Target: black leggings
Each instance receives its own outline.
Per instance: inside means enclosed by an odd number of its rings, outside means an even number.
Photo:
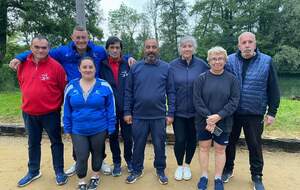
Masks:
[[[186,164],[190,164],[192,160],[193,156],[195,152],[197,140],[196,142],[196,130],[194,121],[194,117],[190,118],[184,118],[175,116],[173,125],[175,137],[175,141],[174,150],[178,166],[183,164],[183,158],[185,154],[185,162]]]
[[[72,140],[77,159],[76,164],[76,171],[78,178],[83,178],[87,176],[88,162],[89,155],[91,152],[92,156],[92,169],[94,172],[98,172],[101,168],[102,163],[103,159],[103,151],[105,144],[106,131],[95,134],[96,135],[87,136],[72,134]]]

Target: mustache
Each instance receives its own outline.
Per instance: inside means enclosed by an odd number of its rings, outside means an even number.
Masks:
[[[254,51],[254,50],[250,48],[247,48],[242,51],[244,53],[248,53]]]

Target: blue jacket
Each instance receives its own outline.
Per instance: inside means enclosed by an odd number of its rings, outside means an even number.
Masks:
[[[65,133],[82,135],[86,136],[93,135],[107,130],[110,135],[115,131],[115,122],[116,117],[114,99],[113,93],[111,88],[109,84],[105,81],[101,79],[96,79],[96,83],[89,93],[85,101],[82,90],[79,83],[80,79],[77,79],[70,81],[65,90],[64,107],[64,113],[63,117],[64,129]]]
[[[123,112],[124,102],[125,91],[126,79],[128,75],[130,68],[128,64],[124,59],[120,61],[119,65],[118,84],[116,82],[114,78],[113,73],[111,67],[110,67],[107,59],[100,63],[100,77],[109,83],[113,90],[115,99],[116,101],[116,106],[117,114],[121,114],[121,116]]]
[[[241,57],[236,53],[229,55],[227,63],[227,69],[231,72],[236,76],[240,83],[240,100],[238,108],[236,113],[240,115],[263,115],[265,114],[268,102],[268,96],[267,92],[268,88],[268,81],[270,69],[270,65],[272,61],[271,57],[267,55],[262,53],[257,50],[257,55],[251,60],[245,75],[245,79],[242,79],[242,71],[243,61]]]
[[[76,47],[74,42],[70,42],[69,44],[60,46],[56,48],[52,48],[49,53],[49,55],[59,62],[63,67],[67,75],[68,81],[70,81],[76,78],[80,78],[82,76],[81,75],[78,69],[78,66],[81,59],[86,56],[92,57],[96,66],[96,77],[99,77],[100,67],[100,62],[106,59],[107,59],[107,57],[105,49],[101,46],[95,45],[93,42],[89,41],[88,44],[87,48],[87,52],[83,55],[81,55],[77,52]],[[20,54],[16,56],[16,58],[23,62],[25,61],[27,57],[30,53],[30,51],[26,51],[26,52]]]
[[[186,118],[190,118],[195,116],[195,109],[193,103],[193,84],[195,79],[202,73],[208,70],[209,68],[205,61],[195,56],[194,55],[190,63],[190,64],[180,58],[178,58],[174,60],[170,63],[171,68],[171,72],[174,76],[175,94],[176,99],[175,104],[175,116],[183,117]]]
[[[124,115],[131,115],[137,119],[161,119],[166,117],[166,115],[173,117],[174,115],[174,107],[175,95],[174,82],[171,74],[170,73],[169,65],[166,62],[159,60],[154,64],[149,64],[142,60],[132,66],[128,75],[126,87],[125,91],[124,110]],[[166,99],[168,104],[168,113],[166,113]]]

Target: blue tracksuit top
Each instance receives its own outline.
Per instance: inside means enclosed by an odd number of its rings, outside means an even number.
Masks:
[[[76,79],[71,81],[70,81],[65,90],[64,105],[64,112],[63,119],[64,129],[65,133],[82,135],[86,136],[93,135],[107,130],[110,135],[114,132],[116,119],[115,106],[113,92],[109,84],[105,81],[101,79],[96,79],[96,82],[94,86],[90,91],[85,101],[82,89],[79,83],[80,79]]]
[[[187,61],[182,59],[183,58],[178,58],[170,62],[171,69],[171,73],[174,75],[175,95],[176,99],[175,100],[175,116],[177,116],[185,118],[190,118],[195,116],[196,112],[193,103],[193,85],[196,78],[202,73],[208,70],[210,68],[209,67],[205,61],[193,55],[192,59],[188,65]]]
[[[132,115],[134,119],[158,119],[165,118],[167,114],[168,116],[173,117],[174,115],[175,92],[174,85],[174,81],[170,72],[170,67],[166,62],[159,60],[154,64],[149,64],[142,60],[133,65],[130,70],[128,75],[127,80],[125,91],[124,106],[124,115]],[[166,100],[168,104],[168,112],[166,115]]]
[[[80,78],[81,76],[80,71],[79,73],[78,67],[79,63],[82,58],[87,56],[92,58],[93,59],[96,66],[96,77],[99,77],[100,64],[103,60],[107,59],[107,55],[105,49],[101,46],[95,45],[93,42],[89,41],[87,46],[87,50],[85,54],[81,55],[77,52],[75,43],[73,41],[69,43],[70,44],[60,46],[56,48],[52,48],[49,53],[49,55],[59,62],[63,67],[67,75],[68,81],[70,81],[76,78]],[[16,56],[16,58],[23,62],[24,61],[25,61],[27,57],[30,53],[30,51],[26,51],[26,52],[20,54]]]

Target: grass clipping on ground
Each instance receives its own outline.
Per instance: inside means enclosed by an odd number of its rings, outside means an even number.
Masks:
[[[273,126],[265,127],[264,131],[264,135],[267,136],[285,138],[300,138],[300,101],[287,99],[282,97],[280,107],[277,114],[275,123]],[[21,110],[20,111],[21,99],[21,92],[0,92],[0,123],[11,124],[23,124]]]

